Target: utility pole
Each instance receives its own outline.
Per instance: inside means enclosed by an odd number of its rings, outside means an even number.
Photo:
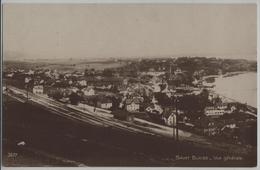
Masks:
[[[176,107],[175,105],[176,109],[176,140],[179,141],[179,135],[178,122],[178,96],[176,99],[176,105],[175,103]]]
[[[170,63],[170,74],[169,79],[172,80],[172,60]]]
[[[176,130],[176,116],[177,115],[173,114],[173,122],[172,126],[173,132],[173,139],[176,140],[176,132],[175,134]]]
[[[29,92],[28,87],[28,83],[27,85],[27,89],[26,87],[27,91],[27,103],[29,99],[29,94],[28,90]]]
[[[5,96],[6,103],[8,103],[8,90],[9,92],[8,88],[8,84],[6,80],[5,83],[2,84],[5,84],[5,88],[6,86],[5,90],[6,98]],[[3,94],[1,99],[3,103],[4,98],[3,100]],[[3,88],[2,89],[2,93],[4,93]],[[7,109],[7,104],[6,104],[4,108],[6,107]]]
[[[178,122],[178,107],[177,109],[178,105],[177,102],[178,104],[178,96],[175,100],[175,114],[173,116],[173,138],[177,141],[179,141],[179,137]]]
[[[27,78],[26,76],[25,81],[25,85],[27,93],[27,103],[29,99],[29,86],[30,78]]]

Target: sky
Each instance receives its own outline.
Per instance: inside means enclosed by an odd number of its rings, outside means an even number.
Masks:
[[[76,58],[80,59],[87,58],[128,57],[147,57],[184,56],[207,56],[233,58],[243,58],[252,60],[256,60],[257,42],[257,8],[255,4],[213,4],[209,5],[203,4],[138,4],[64,4],[4,4],[3,17],[3,39],[4,59],[55,59]]]

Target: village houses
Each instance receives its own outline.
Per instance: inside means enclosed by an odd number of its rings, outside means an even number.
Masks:
[[[44,89],[42,85],[37,85],[33,87],[33,93],[36,94],[41,94],[41,96],[44,92]]]
[[[112,106],[112,101],[109,99],[105,97],[103,97],[99,99],[97,103],[97,105],[99,108],[106,109],[110,109]]]
[[[135,99],[126,99],[125,104],[126,102],[126,110],[130,112],[135,112],[139,111],[140,107],[141,100],[137,98],[133,98]]]
[[[95,95],[95,91],[93,87],[91,86],[87,86],[89,87],[84,88],[81,90],[85,96],[91,96]]]

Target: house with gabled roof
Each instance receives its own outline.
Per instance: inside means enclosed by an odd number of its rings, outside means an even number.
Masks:
[[[44,89],[42,85],[37,85],[33,87],[33,93],[36,94],[41,94],[42,95],[44,91]]]
[[[80,90],[84,93],[85,96],[91,96],[95,95],[95,91],[93,86],[90,86],[86,87]]]
[[[106,97],[99,97],[98,102],[97,100],[97,105],[99,108],[106,109],[110,109],[112,106],[112,100]]]
[[[134,98],[130,99],[126,99],[125,103],[126,105],[126,110],[130,112],[134,112],[139,111],[141,102],[142,102],[141,99],[137,98]]]

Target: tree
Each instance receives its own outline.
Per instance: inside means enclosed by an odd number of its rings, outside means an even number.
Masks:
[[[63,96],[60,92],[56,91],[58,92],[56,92],[53,94],[53,98],[57,100],[61,99]]]
[[[172,105],[172,101],[170,97],[169,97],[164,93],[154,93],[154,95],[156,99],[157,100],[159,105],[164,106],[171,106]]]
[[[78,94],[73,92],[69,97],[70,101],[72,105],[77,105],[81,99],[79,95]]]
[[[199,96],[199,101],[201,106],[201,110],[204,110],[205,108],[209,103],[209,91],[207,89],[203,89],[201,93],[197,96]]]
[[[104,69],[103,72],[103,76],[106,77],[112,77],[114,72],[112,69]]]
[[[61,91],[57,89],[51,89],[49,90],[47,95],[50,97],[51,97],[56,100],[58,100],[62,98],[63,96]]]
[[[121,99],[120,98],[112,97],[111,98],[112,102],[112,106],[111,110],[116,110],[120,107],[119,106]]]
[[[89,75],[89,70],[86,68],[84,71],[84,75],[87,76]]]
[[[186,114],[186,116],[192,119],[195,119],[202,115],[203,111],[205,107],[205,106],[201,100],[201,96],[197,95],[187,95],[179,98],[178,107],[179,109],[184,111]]]
[[[214,105],[218,105],[222,104],[222,100],[219,96],[215,98],[214,98],[212,102]]]
[[[95,72],[95,69],[94,68],[88,69],[86,68],[84,72],[84,75],[87,76],[94,76]]]

